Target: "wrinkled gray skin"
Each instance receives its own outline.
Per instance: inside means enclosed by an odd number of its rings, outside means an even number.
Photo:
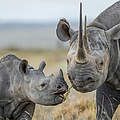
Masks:
[[[87,28],[85,33],[85,29],[84,30],[82,38],[83,44],[82,48],[81,46],[80,48],[80,34],[79,36],[80,31],[75,31],[71,28],[69,24],[65,19],[61,19],[58,24],[56,32],[58,37],[61,41],[68,41],[69,39],[70,45],[70,46],[67,57],[67,68],[68,76],[74,88],[75,89],[80,92],[89,92],[97,89],[96,97],[97,109],[97,120],[111,120],[115,111],[120,103],[120,71],[119,44],[120,34],[120,1],[118,1],[118,2],[111,6],[100,14],[94,21],[85,27],[83,28]]]
[[[63,77],[63,74],[61,69],[60,71],[56,77],[54,75],[48,76],[48,77],[44,75],[43,70],[45,66],[45,62],[43,61],[40,65],[39,69],[37,70],[36,70],[28,65],[28,63],[26,60],[22,60],[13,55],[7,55],[0,60],[0,120],[7,118],[11,120],[31,120],[34,112],[35,106],[35,104],[48,105],[46,106],[56,105],[62,103],[64,98],[63,97],[64,93],[67,91],[68,87]]]

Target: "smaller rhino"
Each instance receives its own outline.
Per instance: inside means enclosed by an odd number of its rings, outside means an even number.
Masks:
[[[63,102],[64,100],[64,95],[68,89],[68,87],[64,79],[62,70],[61,69],[56,77],[53,74],[49,76],[45,76],[43,69],[44,69],[46,64],[43,60],[43,63],[42,61],[38,70],[36,70],[32,67],[29,65],[27,60],[22,60],[17,57],[13,55],[7,55],[0,60],[0,120],[5,120],[6,118],[10,120],[32,120],[33,115],[35,107],[35,104],[39,104],[48,106],[51,105],[51,106],[59,104]]]

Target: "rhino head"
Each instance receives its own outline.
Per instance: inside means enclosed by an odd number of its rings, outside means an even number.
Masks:
[[[44,75],[43,70],[46,65],[46,63],[44,61],[42,62],[41,63],[38,70],[32,69],[34,68],[30,69],[28,66],[28,62],[26,60],[22,60],[22,63],[21,61],[19,69],[23,75],[24,79],[23,86],[23,88],[22,88],[25,95],[28,99],[37,104],[45,105],[47,106],[52,105],[56,105],[62,103],[64,100],[64,95],[66,92],[68,88],[67,84],[64,79],[62,70],[60,68],[60,70],[57,76],[54,76],[53,74],[49,76],[45,76],[45,73]]]
[[[61,19],[58,24],[56,32],[58,37],[60,40],[65,42],[68,41],[70,42],[70,46],[67,57],[67,69],[68,77],[72,84],[74,89],[81,92],[88,92],[92,91],[96,89],[104,83],[108,77],[109,67],[111,63],[110,58],[111,60],[110,50],[112,45],[111,44],[115,42],[119,37],[118,38],[118,33],[120,29],[120,24],[117,25],[108,30],[105,30],[99,27],[90,26],[89,24],[87,27],[87,20],[85,15],[84,29],[83,31],[82,20],[82,3],[80,3],[80,18],[79,29],[78,31],[74,31],[70,26],[66,19]],[[116,50],[117,48],[119,46],[116,46]]]

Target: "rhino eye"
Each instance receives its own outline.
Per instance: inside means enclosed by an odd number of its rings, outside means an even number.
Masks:
[[[97,68],[98,72],[99,71],[103,70],[104,63],[103,60],[99,59],[100,60],[96,60]]]
[[[103,64],[103,60],[101,60],[100,62],[99,60],[98,66],[101,67],[102,67],[104,63]]]
[[[44,83],[43,83],[40,85],[42,88],[45,87],[46,84]]]
[[[44,83],[43,83],[41,84],[40,84],[38,88],[40,90],[44,90],[42,89],[46,88],[46,84]]]
[[[102,65],[104,64],[102,60],[100,63],[100,66],[104,66]]]

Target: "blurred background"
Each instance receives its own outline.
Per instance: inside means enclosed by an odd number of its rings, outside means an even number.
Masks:
[[[56,33],[56,29],[58,21],[62,18],[66,18],[69,22],[72,28],[77,29],[79,18],[79,6],[80,0],[24,0],[1,0],[0,3],[0,57],[4,56],[8,54],[12,54],[16,55],[22,59],[23,58],[28,60],[30,65],[37,68],[42,60],[45,60],[47,62],[47,66],[45,70],[46,75],[50,75],[51,71],[56,75],[60,67],[62,68],[65,74],[64,75],[68,84],[70,85],[69,81],[66,75],[66,57],[69,46],[69,43],[63,43],[57,39]],[[95,91],[90,93],[83,94],[76,91],[72,89],[67,100],[63,104],[53,107],[47,107],[38,105],[37,104],[33,120],[95,120],[96,111],[95,98]],[[83,3],[83,15],[87,15],[88,21],[86,22],[90,23],[93,20],[105,9],[111,5],[118,0],[98,0],[100,1],[94,0],[81,0]],[[120,120],[120,114],[118,114],[120,111],[119,108],[114,116],[114,120]]]

